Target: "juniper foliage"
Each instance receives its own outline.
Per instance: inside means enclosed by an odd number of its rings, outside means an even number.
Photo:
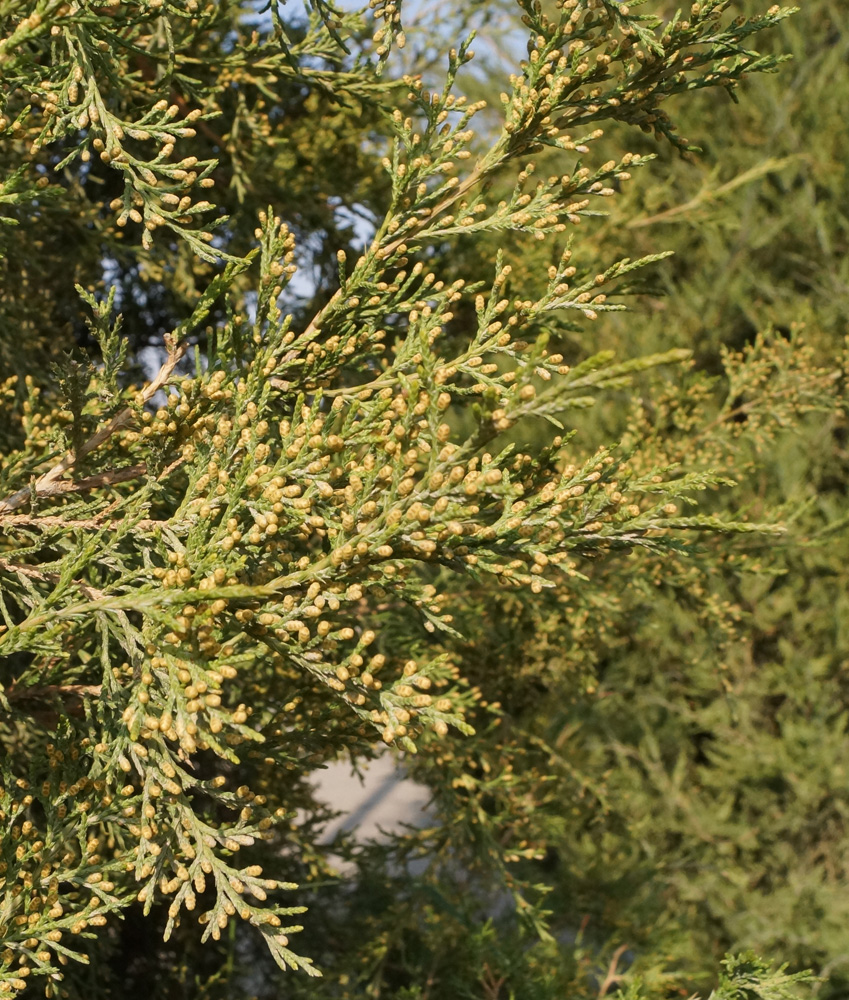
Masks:
[[[366,759],[388,743],[417,756],[454,824],[400,848],[497,876],[537,944],[514,956],[520,967],[537,961],[539,992],[585,981],[598,957],[591,951],[560,974],[544,897],[509,866],[540,855],[530,831],[556,797],[572,795],[589,824],[605,796],[559,749],[532,733],[512,744],[493,692],[526,669],[504,658],[488,691],[479,620],[533,621],[551,600],[605,606],[607,588],[585,570],[598,559],[616,580],[637,550],[661,569],[699,537],[775,532],[774,526],[693,506],[697,498],[731,483],[736,389],[720,405],[700,460],[676,450],[676,434],[640,413],[618,447],[586,448],[564,428],[596,400],[688,355],[678,348],[630,358],[550,349],[557,335],[621,308],[638,269],[659,263],[663,253],[585,263],[570,231],[651,159],[641,154],[593,155],[605,122],[638,127],[683,152],[689,148],[662,105],[670,97],[715,86],[733,90],[744,74],[775,69],[782,57],[752,51],[751,36],[784,20],[787,7],[732,20],[727,1],[710,0],[668,20],[601,0],[567,0],[552,13],[521,0],[529,55],[508,82],[495,134],[471,128],[484,106],[461,96],[470,39],[450,51],[439,88],[393,73],[393,50],[406,42],[398,3],[349,15],[316,0],[302,24],[253,17],[248,4],[146,1],[116,5],[12,1],[1,6],[3,217],[2,363],[6,369],[0,467],[0,610],[3,861],[1,989],[92,996],[109,984],[88,982],[73,967],[109,949],[121,914],[163,912],[164,937],[220,943],[239,920],[253,928],[279,966],[316,977],[312,956],[292,943],[304,900],[293,881],[324,873],[309,776],[340,754]],[[750,415],[782,398],[789,418],[833,406],[834,373],[798,363],[796,349],[765,342],[727,364],[730,377],[755,388]],[[489,277],[450,275],[450,247],[496,236],[507,248],[542,242],[550,255],[537,288],[515,279],[522,255],[489,254]],[[779,995],[794,982],[743,959],[721,989]],[[373,237],[357,251],[339,205],[378,212]],[[143,385],[131,378],[139,346],[158,333],[163,347],[159,368]],[[314,258],[322,280],[310,306],[290,287],[299,263]],[[665,414],[711,395],[697,378],[684,397],[660,401]],[[535,182],[534,161],[554,153],[558,171]],[[85,322],[90,352],[62,357]],[[294,141],[279,105],[304,116]],[[356,177],[345,202],[323,188]],[[303,164],[305,135],[317,137],[313,159]],[[477,986],[496,990],[484,959]],[[71,268],[63,245],[70,238],[81,248]],[[561,639],[574,657],[582,646],[575,634]],[[492,820],[509,812],[509,835]]]

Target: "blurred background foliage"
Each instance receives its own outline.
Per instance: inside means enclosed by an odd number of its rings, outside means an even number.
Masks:
[[[842,111],[849,99],[849,29],[841,3],[813,0],[769,38],[767,46],[794,56],[781,72],[748,80],[738,105],[714,91],[675,106],[680,129],[703,149],[689,161],[647,137],[610,130],[600,144],[656,156],[575,240],[575,257],[591,269],[614,250],[632,258],[670,248],[676,253],[655,267],[643,297],[563,336],[558,348],[569,357],[611,348],[621,357],[684,346],[693,351],[692,367],[668,372],[574,417],[576,448],[603,445],[625,433],[647,455],[726,469],[738,485],[710,499],[720,509],[743,509],[754,519],[784,517],[787,535],[758,544],[703,543],[674,565],[634,552],[629,573],[599,562],[588,571],[596,585],[541,597],[531,608],[506,598],[487,606],[480,626],[482,594],[458,612],[459,630],[475,637],[463,665],[494,703],[487,747],[455,745],[449,757],[458,774],[475,774],[456,794],[440,787],[441,815],[447,820],[466,804],[468,827],[484,827],[495,840],[506,828],[538,856],[509,863],[514,876],[539,887],[560,939],[575,940],[559,995],[586,994],[588,942],[594,988],[612,989],[624,968],[661,991],[709,987],[719,956],[739,946],[820,970],[819,997],[849,996],[849,790],[847,718],[849,703],[849,507],[845,381],[837,413],[789,414],[801,371],[811,400],[842,363],[849,312],[849,134]],[[527,244],[510,256],[517,286],[545,281],[546,252]],[[515,967],[505,932],[500,960],[481,963],[507,977],[500,996],[538,995],[512,984]],[[422,758],[412,771],[436,786],[436,766]],[[529,949],[520,961],[550,970],[557,964]],[[728,377],[746,356],[745,377]],[[473,264],[453,254],[464,275]],[[757,4],[742,2],[740,13],[754,13]],[[486,995],[458,985],[459,995]],[[767,406],[756,403],[767,384]]]

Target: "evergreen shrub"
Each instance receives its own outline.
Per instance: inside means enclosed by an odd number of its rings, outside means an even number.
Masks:
[[[463,98],[471,39],[449,50],[438,87],[397,69],[406,41],[399,4],[380,0],[353,14],[314,0],[302,18],[229,1],[0,3],[1,355],[4,422],[0,423],[0,822],[0,996],[140,996],[229,996],[469,996],[658,995],[708,982],[700,958],[710,958],[718,996],[793,996],[806,977],[740,954],[720,968],[715,941],[680,912],[729,890],[677,867],[661,881],[653,873],[689,834],[669,820],[689,763],[720,749],[730,761],[720,788],[732,830],[705,836],[745,853],[745,818],[731,800],[749,778],[734,775],[729,720],[715,710],[711,661],[698,662],[696,703],[682,636],[728,648],[735,612],[725,567],[782,532],[772,512],[738,510],[724,497],[734,478],[753,478],[783,428],[837,412],[843,368],[790,337],[767,333],[722,354],[716,372],[694,368],[689,343],[618,356],[586,345],[666,256],[655,246],[636,258],[576,237],[653,156],[609,147],[610,137],[642,133],[688,155],[665,103],[775,69],[783,57],[751,48],[792,12],[779,6],[736,18],[728,0],[695,3],[686,17],[600,0],[568,0],[551,8],[519,0],[529,55],[502,86],[496,126],[474,127],[485,102]],[[357,872],[342,879],[319,836],[328,816],[310,783],[329,760],[367,760],[393,746],[433,791],[436,825],[380,845],[334,844]],[[645,642],[659,612],[680,623],[674,644]],[[634,681],[648,671],[656,697],[629,712]],[[356,217],[374,228],[359,247]]]

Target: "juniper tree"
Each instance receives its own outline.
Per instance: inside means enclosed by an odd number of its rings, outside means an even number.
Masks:
[[[552,12],[521,2],[529,55],[505,85],[497,133],[482,143],[472,127],[484,106],[461,96],[470,38],[447,53],[444,83],[431,91],[413,75],[393,76],[393,50],[405,41],[398,4],[349,15],[318,1],[298,28],[281,20],[275,5],[257,22],[243,5],[148,2],[107,6],[51,2],[2,6],[3,138],[6,273],[20,279],[3,290],[5,420],[0,478],[3,797],[2,980],[6,994],[42,986],[49,995],[76,990],[72,963],[96,952],[124,911],[166,908],[164,936],[218,942],[237,919],[253,927],[279,965],[315,976],[313,962],[289,945],[303,907],[292,878],[315,865],[309,775],[342,754],[365,759],[387,744],[421,759],[435,786],[476,784],[456,747],[489,747],[470,726],[499,713],[475,664],[475,609],[503,607],[518,623],[549,595],[592,602],[592,580],[581,569],[593,558],[622,573],[628,552],[643,550],[661,567],[695,535],[775,530],[746,520],[681,509],[730,480],[726,469],[684,462],[662,435],[589,450],[562,427],[597,397],[656,367],[685,361],[681,349],[616,360],[607,353],[568,357],[550,347],[558,332],[620,308],[637,270],[661,260],[662,252],[586,267],[572,230],[652,158],[642,155],[593,156],[606,122],[636,127],[687,152],[663,104],[669,97],[710,87],[734,88],[745,73],[774,69],[780,60],[749,49],[751,35],[784,19],[788,8],[729,20],[727,2],[706,2],[668,21],[615,3],[568,0]],[[338,231],[333,200],[313,190],[318,216],[296,215],[303,177],[273,105],[280,99],[339,126],[363,199],[380,214],[361,251]],[[457,852],[479,824],[478,856],[503,882],[524,921],[550,949],[544,907],[505,866],[538,849],[522,839],[524,818],[554,757],[533,741],[532,771],[509,792],[516,834],[501,851],[478,814],[444,850]],[[445,274],[446,247],[497,233],[548,248],[541,286],[530,296],[505,253],[495,253],[487,281]],[[331,258],[336,288],[309,311],[292,304],[290,284],[313,227],[325,227],[312,249],[325,275]],[[149,338],[167,315],[159,369],[144,383],[129,381],[130,345]],[[125,338],[109,273],[123,274],[123,310],[132,316],[139,287],[164,304],[157,318],[132,318],[136,340]],[[93,350],[47,367],[52,345],[87,323]],[[86,239],[77,275],[54,268],[56,232]],[[588,810],[601,806],[566,759],[557,765]],[[827,376],[804,374],[795,387],[827,397]],[[331,180],[336,161],[321,139],[315,161]],[[557,172],[536,181],[535,161],[555,153]],[[555,429],[534,444],[540,420]]]

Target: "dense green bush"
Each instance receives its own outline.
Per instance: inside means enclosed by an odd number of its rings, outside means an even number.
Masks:
[[[656,460],[703,462],[739,480],[715,509],[746,509],[752,518],[783,509],[789,531],[784,539],[716,555],[708,547],[676,565],[637,554],[626,577],[605,562],[592,565],[594,600],[537,609],[516,638],[511,615],[498,608],[478,645],[489,685],[506,644],[529,684],[522,689],[514,672],[503,696],[513,717],[551,745],[566,748],[590,786],[604,788],[608,811],[592,810],[591,834],[573,822],[535,829],[546,859],[534,878],[549,887],[566,924],[588,917],[587,931],[613,951],[625,941],[637,951],[636,966],[649,976],[654,955],[697,982],[712,979],[717,955],[729,947],[748,946],[824,970],[826,995],[843,996],[846,988],[845,712],[847,545],[845,384],[846,248],[846,129],[837,119],[840,94],[849,93],[849,38],[835,4],[812,4],[783,24],[770,41],[795,59],[782,73],[750,80],[738,107],[710,93],[680,106],[679,125],[705,148],[697,158],[682,161],[658,146],[653,176],[621,193],[606,220],[584,234],[582,252],[611,245],[635,256],[661,244],[677,251],[655,271],[666,298],[645,298],[590,332],[570,331],[569,347],[632,353],[685,345],[694,348],[697,370],[664,389],[645,387],[637,406],[625,392],[579,415],[580,440],[628,440]],[[797,392],[817,396],[816,377],[803,388],[796,377],[821,365],[820,391],[832,377],[840,409],[794,422],[784,406]],[[539,258],[524,256],[522,279],[530,282],[541,270]],[[746,354],[757,369],[744,372],[728,349]],[[758,393],[771,382],[770,401],[761,408]],[[583,682],[590,696],[574,697]]]

